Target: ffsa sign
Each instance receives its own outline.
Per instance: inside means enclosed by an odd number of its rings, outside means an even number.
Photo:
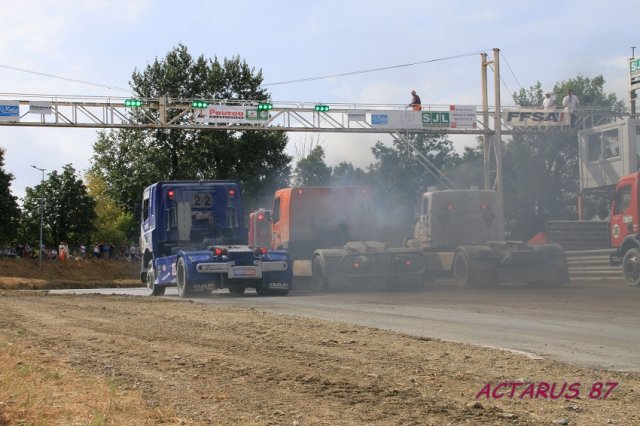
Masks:
[[[505,109],[503,113],[503,121],[505,125],[513,127],[538,126],[552,126],[569,125],[569,116],[562,110],[520,109]]]

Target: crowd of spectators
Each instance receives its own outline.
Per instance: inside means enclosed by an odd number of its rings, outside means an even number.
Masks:
[[[92,250],[88,250],[84,243],[70,249],[67,243],[63,241],[58,246],[48,247],[42,247],[42,258],[52,261],[66,260],[70,258],[77,259],[81,259],[91,257],[98,259],[107,259],[136,260],[139,256],[139,251],[136,243],[122,244],[118,250],[112,243],[105,243],[101,242],[94,245]],[[27,243],[11,246],[5,246],[0,251],[0,257],[5,258],[27,258],[38,259],[39,255],[37,247],[32,247]]]

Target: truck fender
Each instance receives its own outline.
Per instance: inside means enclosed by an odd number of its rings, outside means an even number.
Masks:
[[[461,251],[465,252],[469,259],[482,261],[490,259],[495,257],[495,252],[490,246],[484,245],[478,245],[476,246],[460,246],[455,249],[456,252]]]
[[[153,255],[147,248],[141,258],[140,277],[140,279],[143,284],[147,284],[147,274],[149,262],[153,260]]]
[[[628,235],[624,240],[622,244],[619,249],[619,256],[622,258],[627,251],[632,248],[640,248],[640,244],[639,240],[640,238],[640,234],[631,234],[633,235]]]

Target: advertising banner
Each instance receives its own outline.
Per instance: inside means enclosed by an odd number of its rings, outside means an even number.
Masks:
[[[460,105],[450,105],[449,111],[434,111],[430,110],[420,111],[370,111],[371,126],[374,128],[382,128],[406,130],[431,128],[438,129],[477,129],[477,121],[476,106]]]
[[[505,109],[503,112],[503,121],[506,126],[514,127],[533,126],[552,126],[569,125],[569,116],[562,110],[520,109]]]
[[[0,121],[20,121],[19,105],[19,101],[0,101]]]
[[[477,129],[477,113],[475,105],[450,105],[450,121],[451,123],[450,128],[455,129]]]
[[[29,113],[40,114],[52,114],[52,102],[45,102],[31,101],[33,102],[29,102]]]
[[[256,106],[236,106],[210,105],[206,108],[198,109],[194,109],[194,116],[197,123],[233,124],[256,124],[265,125],[269,118],[269,111],[262,110],[258,110]]]

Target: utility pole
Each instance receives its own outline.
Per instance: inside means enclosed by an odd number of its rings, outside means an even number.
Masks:
[[[493,136],[494,151],[496,158],[496,189],[500,206],[500,208],[504,210],[503,200],[504,198],[503,187],[502,164],[501,124],[501,109],[500,86],[499,48],[494,48],[494,85],[495,107],[494,122],[495,132]]]
[[[483,52],[481,55],[481,71],[482,93],[482,109],[483,123],[486,129],[488,129],[489,123],[488,102],[487,79],[487,67],[490,62],[487,59],[487,54]],[[490,167],[491,163],[490,152],[491,154],[490,143],[490,136],[486,134],[482,134],[483,142],[484,178],[484,189],[487,190],[492,189],[491,184]]]
[[[495,108],[493,120],[494,130],[492,135],[483,134],[484,174],[484,186],[486,190],[495,190],[498,196],[499,208],[504,212],[504,207],[502,159],[501,128],[500,76],[499,56],[499,49],[493,48],[494,55],[493,60],[489,61],[486,53],[481,53],[482,100],[483,116],[483,121],[488,130],[489,125],[487,75],[487,69],[489,65],[493,64],[494,70],[494,88]],[[491,169],[495,164],[495,170]]]
[[[630,93],[630,114],[633,119],[636,115],[636,105],[637,89],[634,88],[634,83],[638,83],[634,79],[630,72],[629,88],[630,88],[629,95]],[[632,52],[630,60],[630,65],[635,58],[635,46],[631,46],[631,50]]]

